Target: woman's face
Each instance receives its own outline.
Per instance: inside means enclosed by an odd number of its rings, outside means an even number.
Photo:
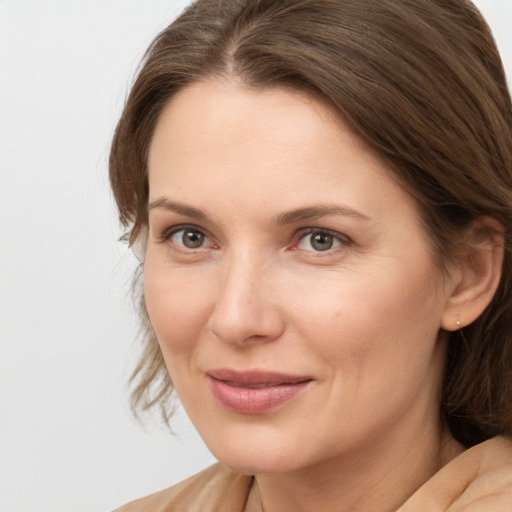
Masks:
[[[231,468],[248,473],[293,471],[369,449],[381,450],[399,440],[423,439],[438,428],[438,404],[444,352],[439,333],[447,297],[446,286],[432,258],[413,200],[392,178],[388,170],[322,102],[299,93],[281,89],[254,90],[232,83],[212,80],[185,88],[163,109],[149,152],[149,239],[144,268],[144,286],[148,312],[175,388],[193,423],[215,456]]]

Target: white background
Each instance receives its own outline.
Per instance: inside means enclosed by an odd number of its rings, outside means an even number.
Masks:
[[[129,298],[130,277],[136,260],[117,239],[121,235],[107,181],[107,158],[110,139],[138,61],[154,35],[180,12],[187,0],[0,0],[0,512],[102,512],[180,480],[207,465],[213,460],[180,412],[173,426],[180,435],[172,437],[154,422],[142,427],[130,417],[125,383],[137,353],[135,341],[136,319]],[[475,3],[483,10],[495,32],[509,75],[512,80],[512,0],[480,0]]]

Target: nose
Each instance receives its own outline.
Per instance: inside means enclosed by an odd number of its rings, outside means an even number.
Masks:
[[[215,336],[228,343],[244,346],[272,341],[278,338],[283,332],[285,328],[285,321],[276,301],[275,282],[271,276],[271,272],[265,262],[250,256],[231,258],[231,260],[226,266],[219,289],[216,302],[208,323],[208,327]]]

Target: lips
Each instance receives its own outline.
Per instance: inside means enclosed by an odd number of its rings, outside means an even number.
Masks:
[[[228,369],[215,369],[207,372],[212,392],[217,401],[229,410],[243,414],[261,414],[290,400],[305,390],[312,381],[311,377],[305,376],[297,376],[279,373],[262,371],[254,371],[240,372]]]

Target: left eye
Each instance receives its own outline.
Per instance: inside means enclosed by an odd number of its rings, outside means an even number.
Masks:
[[[317,231],[311,232],[301,237],[296,247],[300,250],[305,250],[318,252],[322,252],[339,247],[341,244],[340,238],[331,233],[319,230]]]
[[[200,231],[192,229],[182,229],[172,234],[171,239],[176,245],[181,246],[188,249],[197,249],[203,247],[208,239],[205,234]]]

